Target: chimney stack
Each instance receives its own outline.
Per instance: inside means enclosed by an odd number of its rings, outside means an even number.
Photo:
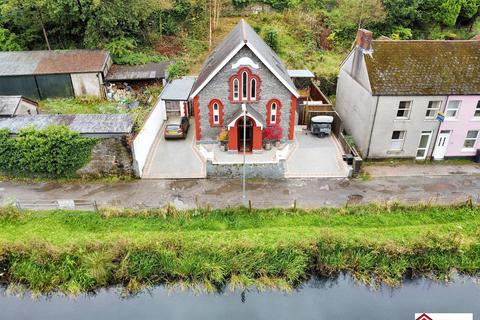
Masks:
[[[357,47],[362,49],[365,52],[371,52],[372,50],[371,44],[372,45],[373,34],[371,31],[364,29],[359,29],[357,32]]]

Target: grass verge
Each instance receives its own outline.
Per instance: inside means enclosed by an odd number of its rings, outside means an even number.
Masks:
[[[0,266],[3,270],[2,282],[13,285],[20,285],[38,292],[60,291],[75,294],[114,284],[123,284],[128,290],[133,291],[147,285],[179,282],[194,285],[199,284],[210,290],[228,284],[232,287],[245,287],[250,285],[287,288],[301,282],[313,274],[327,276],[342,272],[349,272],[362,281],[381,281],[394,285],[399,284],[406,274],[425,275],[437,278],[447,277],[452,270],[469,274],[477,274],[480,269],[480,209],[472,205],[445,207],[427,205],[410,207],[393,204],[388,206],[370,206],[306,211],[277,209],[259,210],[238,209],[178,211],[170,207],[151,211],[105,210],[98,213],[63,211],[35,212],[19,212],[13,208],[0,208]]]

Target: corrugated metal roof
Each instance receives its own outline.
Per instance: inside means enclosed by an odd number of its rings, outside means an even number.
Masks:
[[[184,78],[182,79],[178,79],[174,80],[166,85],[160,96],[161,100],[177,100],[184,101],[188,100],[190,94],[193,86],[195,82],[195,78]]]
[[[61,50],[57,51],[22,51],[0,52],[0,76],[25,75],[57,74],[68,73],[102,72],[105,66],[109,56],[108,52],[103,50]]]
[[[23,128],[32,127],[32,126],[38,129],[42,129],[51,125],[67,125],[71,130],[76,131],[82,134],[127,134],[132,132],[133,126],[133,120],[129,114],[79,114],[77,115],[45,115],[23,116],[19,116],[11,118],[0,119],[0,129],[8,129],[11,133],[16,134]]]
[[[287,70],[288,73],[291,78],[313,78],[315,77],[313,73],[309,70],[305,69],[298,69],[296,70]]]
[[[0,96],[0,116],[13,116],[15,113],[20,102],[22,98],[21,96]]]
[[[107,81],[113,81],[136,80],[147,80],[164,79],[166,75],[166,70],[168,66],[171,62],[166,60],[165,62],[155,63],[150,63],[142,65],[113,65],[110,69],[106,78]]]
[[[243,44],[243,46],[250,44],[265,60],[276,73],[281,80],[295,92],[295,87],[286,69],[277,55],[263,40],[243,18],[237,25],[213,51],[205,62],[195,83],[192,89],[193,94],[201,87],[202,87],[209,77],[236,48]]]
[[[373,53],[364,55],[372,91],[376,95],[438,95],[461,94],[480,94],[480,41],[449,41],[405,40],[391,41],[376,40],[372,42]]]

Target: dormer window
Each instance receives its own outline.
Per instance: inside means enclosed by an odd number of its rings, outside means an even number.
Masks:
[[[230,77],[230,102],[255,102],[261,99],[259,97],[260,87],[260,78],[256,75],[251,73],[250,68],[242,67],[238,72]]]

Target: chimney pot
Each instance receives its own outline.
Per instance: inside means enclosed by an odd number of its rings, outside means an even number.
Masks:
[[[371,31],[364,29],[359,29],[357,32],[357,46],[365,51],[369,52],[372,51],[371,44],[372,44],[373,34]]]

